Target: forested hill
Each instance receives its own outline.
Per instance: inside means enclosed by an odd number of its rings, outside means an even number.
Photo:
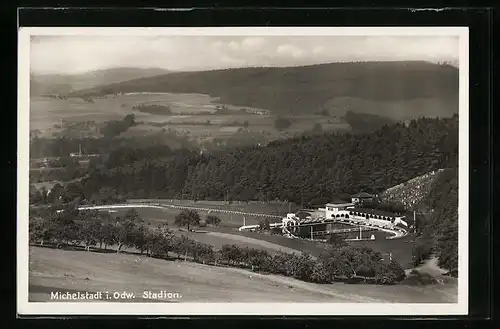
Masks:
[[[366,134],[329,134],[275,142],[265,147],[251,147],[211,154],[201,154],[186,151],[158,161],[142,161],[94,172],[86,182],[83,188],[85,198],[89,199],[103,186],[115,189],[119,194],[129,197],[160,197],[194,199],[271,200],[277,199],[306,204],[317,198],[329,198],[345,193],[355,193],[362,190],[376,193],[420,175],[437,169],[457,166],[458,144],[458,117],[439,119],[424,118],[411,121],[407,126],[399,123],[381,128],[375,132]]]
[[[387,115],[389,111],[394,119],[402,111],[411,111],[414,119],[420,116],[450,116],[458,111],[458,70],[455,66],[414,61],[416,62],[369,62],[335,63],[297,67],[243,68],[195,72],[181,72],[123,82],[81,91],[70,94],[76,96],[88,96],[124,92],[151,92],[200,93],[218,97],[223,103],[267,109],[282,114],[312,113],[325,110],[342,115],[339,111],[354,110],[352,111]]]

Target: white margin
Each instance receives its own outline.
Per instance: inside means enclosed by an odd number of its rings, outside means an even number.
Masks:
[[[107,27],[103,28],[85,27],[23,27],[18,29],[18,138],[17,229],[17,310],[19,315],[144,315],[162,316],[175,315],[179,316],[200,315],[382,315],[468,315],[468,259],[469,253],[468,242],[469,152],[468,55],[468,27],[226,27],[180,28],[121,28]],[[306,36],[321,35],[352,36],[356,35],[401,36],[455,36],[459,37],[459,206],[459,256],[458,303],[281,303],[106,303],[74,303],[28,302],[29,246],[28,242],[29,158],[29,97],[30,75],[30,39],[31,35],[86,36],[153,36],[176,35],[267,35],[287,35]]]

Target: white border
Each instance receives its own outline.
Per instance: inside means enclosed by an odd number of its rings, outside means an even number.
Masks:
[[[17,309],[19,315],[167,315],[341,315],[466,315],[468,311],[468,237],[469,153],[468,56],[468,27],[462,27],[226,27],[180,28],[139,28],[49,27],[19,27],[18,40],[18,126],[17,241]],[[29,97],[30,75],[30,39],[31,35],[86,36],[109,36],[220,35],[280,35],[311,36],[316,35],[359,36],[459,36],[459,147],[459,256],[458,303],[441,303],[437,304],[423,303],[250,303],[85,303],[76,303],[28,302],[28,257],[29,253],[28,234],[29,170]]]

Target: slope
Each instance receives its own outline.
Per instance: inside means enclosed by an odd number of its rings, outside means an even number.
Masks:
[[[273,275],[264,275],[238,269],[215,267],[191,263],[166,261],[133,255],[119,254],[102,254],[78,251],[67,251],[30,247],[29,301],[49,301],[50,291],[74,291],[104,292],[125,291],[139,296],[133,302],[153,302],[141,298],[144,291],[156,291],[165,290],[172,293],[179,293],[182,297],[175,300],[155,300],[162,302],[327,302],[456,302],[457,285],[445,285],[424,287],[396,286],[350,285],[341,284],[323,285],[308,283],[289,278]]]
[[[219,97],[221,102],[236,105],[268,109],[281,114],[315,113],[326,110],[335,115],[343,115],[347,108],[353,111],[378,114],[386,108],[393,118],[401,119],[402,113],[407,111],[405,102],[437,103],[441,106],[431,106],[435,111],[434,116],[449,116],[458,111],[458,71],[456,67],[423,62],[354,62],[352,63],[334,63],[297,67],[278,67],[242,68],[196,72],[182,72],[148,78],[144,78],[80,91],[70,94],[74,96],[96,96],[110,93],[133,92],[199,93]],[[422,112],[409,117],[419,117]],[[409,105],[410,110],[414,109],[415,105]]]
[[[439,169],[411,179],[395,186],[389,188],[380,194],[379,197],[384,201],[404,204],[406,209],[413,209],[419,206],[423,206],[428,199],[429,195],[434,187],[437,179],[446,169]]]

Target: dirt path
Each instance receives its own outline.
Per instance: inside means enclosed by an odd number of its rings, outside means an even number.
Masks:
[[[427,260],[422,264],[416,268],[419,272],[428,274],[435,277],[440,276],[448,272],[448,271],[438,266],[438,258],[436,257],[431,257],[431,258]]]

